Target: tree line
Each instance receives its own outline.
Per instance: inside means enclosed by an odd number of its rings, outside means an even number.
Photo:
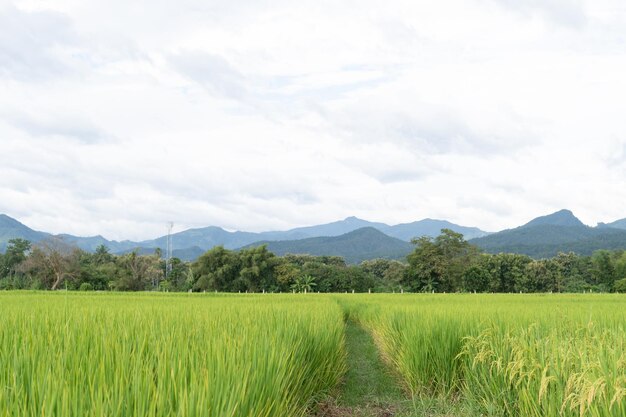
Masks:
[[[134,291],[156,290],[163,291],[274,292],[510,292],[626,292],[626,250],[600,250],[587,257],[572,253],[561,253],[552,258],[536,259],[513,253],[487,254],[465,241],[462,235],[444,228],[438,237],[421,237],[413,240],[414,249],[404,261],[377,259],[365,261],[358,265],[348,265],[342,257],[329,256],[293,255],[277,256],[263,246],[235,251],[219,246],[210,249],[193,262],[185,262],[175,257],[167,264],[158,248],[152,255],[141,255],[135,252],[115,256],[102,244],[93,254],[71,246],[55,239],[33,244],[23,239],[14,239],[10,241],[4,254],[0,254],[0,289],[46,289]]]

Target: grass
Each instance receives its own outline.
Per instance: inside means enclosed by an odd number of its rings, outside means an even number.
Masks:
[[[398,381],[383,362],[370,334],[355,321],[348,320],[346,327],[347,372],[345,378],[345,388],[339,399],[340,404],[346,406],[358,406],[371,403],[399,403],[406,399],[400,387]]]

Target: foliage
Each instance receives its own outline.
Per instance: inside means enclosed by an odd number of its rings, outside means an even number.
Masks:
[[[462,235],[448,229],[442,229],[442,234],[433,239],[427,235],[413,240],[412,243],[416,246],[413,252],[407,257],[409,265],[405,281],[408,287],[415,291],[421,291],[430,292],[434,291],[445,292],[453,292],[461,288],[464,272],[478,257],[477,249],[464,240]]]
[[[291,287],[294,292],[303,293],[312,292],[316,284],[313,277],[309,275],[302,275],[304,276],[297,277]]]
[[[619,293],[626,293],[626,278],[624,278],[615,282],[615,291]]]
[[[62,241],[51,239],[45,240],[32,247],[28,241],[17,239],[11,241],[5,254],[0,257],[0,289],[79,289],[82,283],[88,283],[96,290],[141,291],[148,290],[171,291],[264,292],[290,292],[301,287],[296,282],[303,276],[311,276],[315,283],[315,290],[321,292],[496,292],[500,293],[565,292],[616,292],[615,283],[626,276],[626,250],[598,251],[589,256],[581,256],[574,253],[560,253],[548,259],[534,259],[526,255],[507,253],[492,254],[480,253],[479,248],[464,240],[460,234],[444,229],[440,236],[414,239],[414,250],[407,258],[408,263],[390,259],[370,259],[355,265],[347,264],[345,259],[337,256],[287,255],[277,256],[265,246],[253,247],[237,251],[218,246],[206,252],[192,264],[173,257],[170,270],[165,271],[165,263],[157,254],[141,255],[137,251],[121,255],[114,255],[102,244],[92,254],[69,246]]]

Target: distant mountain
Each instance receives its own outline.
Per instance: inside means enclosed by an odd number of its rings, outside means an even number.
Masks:
[[[0,214],[0,252],[5,252],[9,240],[19,238],[25,239],[34,242],[38,242],[52,236],[47,233],[36,231],[28,227],[16,220],[4,214]]]
[[[296,252],[344,254],[348,261],[355,261],[367,256],[401,258],[412,250],[407,241],[415,237],[439,235],[441,228],[447,228],[460,233],[487,252],[514,252],[527,254],[534,257],[549,257],[561,252],[573,251],[582,254],[589,254],[598,249],[626,249],[626,218],[606,224],[601,223],[596,227],[585,226],[570,210],[561,210],[554,213],[536,218],[520,227],[491,234],[477,228],[460,226],[444,220],[425,219],[409,223],[393,225],[368,221],[354,217],[330,223],[287,230],[256,233],[240,231],[231,232],[215,226],[185,230],[172,235],[173,255],[191,261],[208,249],[220,244],[231,250],[263,242],[275,242],[269,249],[275,248],[277,253]],[[108,247],[112,253],[125,253],[137,248],[142,253],[153,253],[157,247],[165,252],[166,236],[140,242],[108,240],[102,236],[80,237],[67,234],[56,235],[66,242],[91,252],[102,244]],[[13,238],[23,238],[35,243],[54,235],[33,230],[9,216],[0,215],[0,252],[4,251],[9,240]],[[369,237],[350,233],[369,229]],[[378,231],[376,235],[371,234],[373,230]]]
[[[465,239],[470,239],[489,235],[489,233],[474,227],[466,227],[457,225],[444,220],[428,219],[424,219],[419,221],[380,228],[378,229],[391,236],[402,240],[409,241],[413,238],[424,236],[428,236],[435,237],[439,235],[442,229],[446,228],[464,235]]]
[[[446,221],[427,219],[409,223],[390,226],[383,223],[371,222],[355,217],[349,217],[343,220],[314,226],[301,227],[283,231],[271,231],[258,233],[237,231],[231,232],[215,226],[191,229],[172,234],[172,244],[174,250],[179,250],[196,247],[206,250],[219,245],[223,246],[228,249],[236,249],[260,241],[287,241],[298,240],[313,237],[328,237],[339,236],[366,227],[372,227],[388,235],[408,242],[414,237],[419,237],[424,235],[437,236],[442,228],[449,228],[463,234],[468,238],[487,235],[488,233],[476,228],[460,226]],[[112,252],[126,252],[136,248],[165,248],[167,236],[162,236],[156,239],[137,242],[129,242],[131,241],[103,243],[111,248]],[[85,250],[93,251],[97,247],[98,237],[90,238],[74,238],[73,243]]]
[[[215,226],[185,230],[172,235],[173,253],[180,253],[186,259],[193,259],[194,254],[203,252],[217,245],[221,245],[229,249],[235,249],[261,241],[289,241],[315,237],[336,237],[366,227],[374,228],[388,235],[408,242],[413,238],[425,235],[437,236],[442,228],[448,228],[464,234],[468,238],[488,234],[479,229],[460,226],[443,220],[426,219],[410,223],[394,225],[368,221],[354,217],[349,217],[345,219],[325,224],[296,228],[284,231],[272,231],[257,233],[239,231],[231,232]],[[105,245],[113,253],[125,253],[137,249],[142,253],[153,253],[154,249],[159,248],[164,251],[166,247],[166,236],[138,242],[108,240],[101,235],[86,237],[81,237],[68,234],[61,234],[56,236],[65,242],[90,252],[95,251],[98,246]],[[6,215],[0,215],[0,252],[4,250],[9,239],[19,237],[30,240],[33,244],[53,235],[35,231]]]
[[[544,225],[561,226],[568,226],[575,227],[586,226],[569,210],[563,209],[548,215],[537,217],[521,227],[528,227]]]
[[[137,246],[137,242],[132,242],[127,240],[121,241],[108,240],[100,235],[89,237],[80,237],[67,234],[60,234],[55,236],[70,245],[75,246],[89,252],[94,252],[98,246],[103,245],[107,247],[113,253],[129,250]]]
[[[599,249],[626,249],[626,230],[607,227],[589,227],[585,225],[568,210],[562,210],[555,213],[537,218],[518,228],[506,230],[483,237],[470,240],[470,243],[477,245],[489,253],[511,252],[525,254],[537,258],[543,258],[555,256],[560,252],[574,252],[584,255],[589,255]]]
[[[359,263],[364,260],[377,258],[396,259],[402,259],[411,252],[413,247],[410,243],[391,237],[372,227],[365,227],[338,236],[305,238],[305,239],[286,241],[261,241],[245,246],[253,247],[265,244],[270,251],[278,255],[293,254],[307,254],[319,256],[327,255],[332,256],[341,256],[349,263]]]
[[[381,230],[389,227],[387,224],[381,223],[371,222],[352,216],[342,220],[320,225],[296,228],[289,230],[286,232],[269,232],[277,235],[271,237],[279,238],[282,240],[295,240],[293,239],[285,239],[280,235],[283,234],[291,235],[296,239],[301,239],[305,237],[338,236],[366,227],[372,227]],[[270,239],[273,240],[280,240],[278,239]]]
[[[626,230],[626,218],[618,220],[610,223],[600,223],[598,224],[598,228],[604,228],[608,227],[613,228],[622,229]]]
[[[184,249],[196,246],[206,250],[216,246],[221,245],[229,249],[234,249],[259,240],[263,239],[260,233],[242,232],[238,231],[234,232],[229,232],[219,227],[211,226],[210,227],[190,229],[172,234],[172,243],[173,249]],[[162,236],[156,239],[139,242],[135,245],[143,247],[154,248],[159,247],[163,249],[167,246],[166,243],[167,236]]]

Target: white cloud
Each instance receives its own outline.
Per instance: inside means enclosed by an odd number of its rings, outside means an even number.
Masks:
[[[569,207],[588,224],[626,217],[625,163],[626,121],[622,114],[626,66],[626,10],[618,0],[576,1],[557,0],[517,2],[501,0],[298,2],[276,1],[137,1],[18,0],[0,4],[0,99],[0,210],[42,230],[134,240],[163,234],[165,221],[174,220],[178,228],[217,225],[231,229],[266,230],[330,221],[352,215],[389,223],[413,221],[428,216],[493,230],[519,225],[534,216]]]

